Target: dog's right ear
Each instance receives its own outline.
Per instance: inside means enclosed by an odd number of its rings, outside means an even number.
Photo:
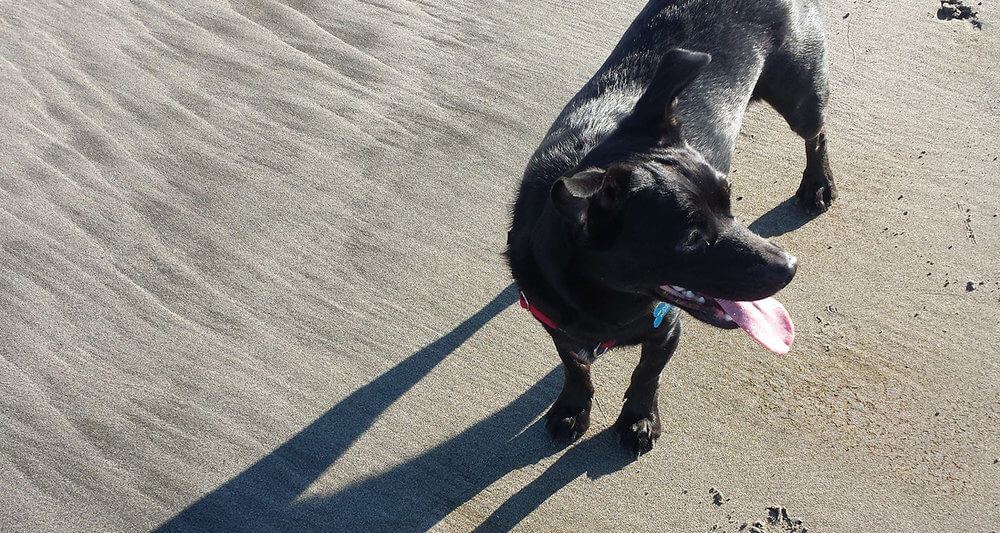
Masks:
[[[679,135],[679,125],[676,120],[674,108],[678,96],[711,61],[711,55],[679,48],[675,48],[668,51],[662,59],[647,90],[639,99],[631,115],[636,124],[649,125],[660,125],[664,133],[670,135]]]
[[[611,237],[616,226],[617,215],[628,186],[628,171],[620,168],[611,168],[607,170],[596,168],[589,168],[568,176],[561,177],[553,185],[550,192],[551,201],[557,212],[564,218],[572,222],[581,236],[593,241]]]

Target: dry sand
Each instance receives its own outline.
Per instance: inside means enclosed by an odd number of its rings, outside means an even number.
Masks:
[[[498,530],[745,531],[756,521],[772,531],[990,531],[1000,529],[1000,80],[1000,2],[981,0],[977,28],[967,20],[938,20],[936,0],[830,0],[823,4],[830,50],[829,146],[842,197],[829,213],[808,221],[790,204],[804,160],[802,144],[771,109],[754,105],[747,115],[733,173],[737,216],[800,257],[799,276],[780,296],[799,327],[796,345],[788,357],[774,357],[743,335],[686,321],[686,334],[661,383],[665,433],[652,452],[633,462],[610,433],[637,350],[613,351],[596,365],[597,402],[592,430],[570,447],[551,444],[539,419],[561,386],[556,356],[539,326],[516,305],[502,257],[509,203],[528,157],[563,104],[602,62],[643,2],[493,2],[450,0],[169,2],[107,0],[66,7],[54,2],[0,3],[0,467],[0,531],[211,530]]]

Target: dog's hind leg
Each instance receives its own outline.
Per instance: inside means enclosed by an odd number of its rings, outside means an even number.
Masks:
[[[663,369],[676,349],[680,333],[680,322],[676,314],[667,327],[664,335],[650,339],[642,344],[640,360],[632,375],[630,385],[625,394],[625,401],[620,415],[614,425],[615,431],[619,433],[622,445],[629,449],[636,455],[650,451],[655,441],[661,434],[661,423],[658,408],[658,393],[659,379]]]
[[[817,10],[810,4],[806,4],[804,12],[800,14],[795,31],[796,38],[790,38],[767,58],[753,95],[766,101],[783,116],[793,131],[805,139],[806,165],[796,196],[801,205],[812,214],[826,211],[837,197],[837,190],[828,161],[824,123],[828,95],[825,44]]]
[[[805,141],[806,159],[806,167],[803,173],[803,177],[796,195],[799,202],[811,213],[819,213],[828,209],[837,196],[837,190],[828,161],[825,132],[821,129],[818,135]]]
[[[563,363],[565,379],[562,391],[548,412],[546,426],[553,438],[563,440],[575,440],[590,427],[590,415],[594,390],[590,375],[590,362],[584,349],[572,346],[567,342],[558,339],[554,339],[558,353]]]

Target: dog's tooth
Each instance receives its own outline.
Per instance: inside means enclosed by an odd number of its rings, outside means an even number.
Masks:
[[[671,285],[671,288],[679,293],[683,293],[685,290],[684,288],[679,286],[673,285]]]
[[[704,304],[706,301],[704,297],[699,296],[696,301],[700,304]]]
[[[725,319],[728,321],[733,321],[733,319],[730,314],[725,314]]]
[[[683,293],[685,297],[689,298],[690,299],[694,299],[695,297],[694,293],[693,292],[689,290],[685,290]]]

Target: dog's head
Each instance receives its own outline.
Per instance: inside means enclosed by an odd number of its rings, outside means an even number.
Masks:
[[[572,225],[582,273],[593,282],[615,290],[649,294],[678,306],[702,321],[723,328],[741,327],[770,349],[783,353],[791,341],[791,322],[783,308],[771,296],[790,282],[796,271],[796,258],[739,224],[731,213],[729,181],[683,140],[673,109],[678,94],[711,61],[709,55],[676,49],[666,55],[651,85],[630,115],[617,130],[585,156],[580,165],[552,185],[550,196],[553,208]]]

